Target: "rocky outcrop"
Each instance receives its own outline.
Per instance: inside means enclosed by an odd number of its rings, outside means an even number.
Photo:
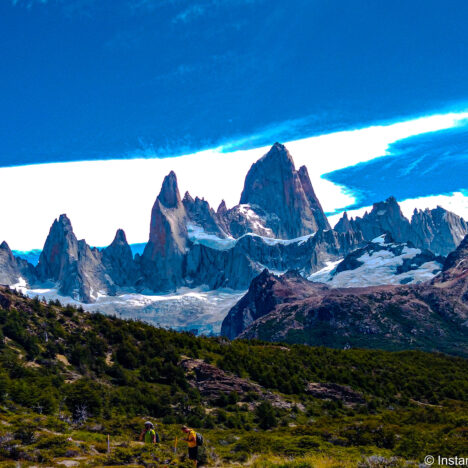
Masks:
[[[457,276],[462,275],[468,271],[468,235],[466,235],[457,248],[447,256],[443,266],[443,273],[449,273],[453,276]]]
[[[457,247],[461,241],[468,233],[468,224],[463,219],[439,206],[435,209],[415,210],[411,220],[411,225],[421,242],[421,246],[439,254],[445,256]]]
[[[295,405],[293,403],[285,401],[281,396],[265,389],[258,384],[247,379],[242,378],[198,359],[185,358],[181,361],[180,365],[185,372],[188,381],[190,385],[198,390],[203,397],[213,402],[224,396],[235,392],[241,401],[251,401],[251,395],[255,393],[260,400],[268,400],[274,407],[289,410]],[[299,409],[304,410],[303,404],[296,405]],[[252,409],[256,404],[252,403]]]
[[[292,273],[279,277],[268,272],[253,281],[254,285],[238,304],[231,309],[223,324],[222,330],[226,335],[266,340],[346,348],[351,347],[363,347],[390,349],[420,349],[445,352],[468,356],[468,272],[466,261],[468,240],[464,240],[453,256],[449,256],[446,270],[429,282],[415,285],[369,287],[365,288],[331,289],[320,283],[311,283]],[[256,319],[238,334],[250,317]]]
[[[244,187],[240,201],[240,205],[248,205],[254,212],[259,210],[267,228],[271,229],[274,236],[286,239],[299,237],[315,232],[320,229],[329,228],[326,218],[314,192],[306,169],[302,167],[298,173],[295,168],[291,155],[283,145],[275,143],[268,153],[259,160],[253,164],[246,177]]]
[[[184,206],[181,200],[175,173],[171,171],[164,179],[161,190],[152,208],[149,240],[140,259],[140,264],[142,279],[140,284],[154,291],[165,291],[172,290],[183,284],[183,273],[185,256],[188,245],[188,239],[187,224],[189,220]]]
[[[4,240],[0,246],[0,284],[5,285],[12,285],[22,283],[24,286],[33,284],[36,280],[36,275],[34,267],[25,260],[14,256],[7,243]]]
[[[57,284],[59,292],[62,294],[84,302],[91,302],[97,299],[101,294],[115,294],[116,288],[114,283],[107,273],[102,262],[102,254],[98,249],[89,247],[84,240],[78,241],[73,231],[71,223],[66,215],[62,214],[59,218],[54,221],[47,238],[36,269],[40,280],[53,282]]]
[[[269,227],[272,218],[276,220],[278,219],[276,215],[269,214],[259,206],[254,207],[249,204],[241,204],[235,206],[227,211],[223,216],[218,216],[221,224],[229,235],[236,239],[250,233],[256,234],[262,236],[274,238],[275,236],[273,230]]]
[[[354,406],[360,404],[364,404],[366,400],[362,394],[353,390],[351,387],[334,383],[327,383],[309,382],[306,387],[306,392],[315,398],[337,401],[341,401],[345,406]]]

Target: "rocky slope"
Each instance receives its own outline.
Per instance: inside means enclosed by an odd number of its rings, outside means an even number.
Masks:
[[[229,337],[256,338],[272,341],[280,341],[340,347],[377,347],[387,349],[418,348],[428,350],[435,350],[468,356],[468,270],[467,266],[468,238],[464,239],[456,251],[447,258],[442,275],[436,276],[432,281],[416,285],[371,287],[365,288],[332,289],[323,284],[308,282],[299,275],[290,273],[281,277],[265,272],[253,281],[246,296],[231,310],[223,323],[222,333]]]

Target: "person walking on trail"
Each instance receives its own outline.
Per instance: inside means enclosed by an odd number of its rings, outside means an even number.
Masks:
[[[152,423],[148,421],[146,422],[145,423],[144,428],[140,435],[140,441],[143,441],[147,444],[156,444],[158,441],[156,432],[155,432],[153,423]]]
[[[198,452],[197,435],[195,431],[191,429],[184,425],[181,430],[188,436],[184,439],[188,445],[188,458],[193,461],[194,467],[197,467],[198,461]]]

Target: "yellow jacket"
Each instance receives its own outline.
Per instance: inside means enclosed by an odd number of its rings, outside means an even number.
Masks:
[[[188,447],[192,448],[197,446],[196,433],[193,429],[190,429],[187,439]]]

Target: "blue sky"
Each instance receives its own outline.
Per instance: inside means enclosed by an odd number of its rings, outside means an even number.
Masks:
[[[262,145],[355,126],[459,108],[467,102],[468,60],[466,29],[467,1],[345,0],[149,0],[1,0],[0,5],[0,47],[3,67],[0,76],[0,154],[2,166],[43,162],[126,157],[147,154],[166,156],[210,147],[246,137],[243,146]],[[252,140],[249,135],[261,135]]]
[[[98,246],[110,243],[116,228],[123,227],[132,243],[147,240],[150,210],[165,174],[176,169],[182,191],[205,197],[215,207],[223,197],[230,207],[238,201],[246,171],[275,141],[286,142],[298,166],[306,163],[318,196],[329,214],[348,209],[362,209],[393,194],[407,208],[442,205],[466,217],[468,213],[468,145],[468,42],[466,38],[467,0],[332,0],[0,0],[0,202],[2,218],[11,221],[0,226],[0,239],[21,250],[41,247],[52,220],[64,211],[71,217],[77,235]]]
[[[355,195],[356,199],[354,205],[348,208],[357,208],[370,205],[376,201],[385,199],[392,195],[401,200],[430,196],[436,194],[447,194],[460,191],[468,193],[468,124],[446,130],[419,135],[398,141],[390,145],[386,155],[322,175],[328,180],[345,187]]]

